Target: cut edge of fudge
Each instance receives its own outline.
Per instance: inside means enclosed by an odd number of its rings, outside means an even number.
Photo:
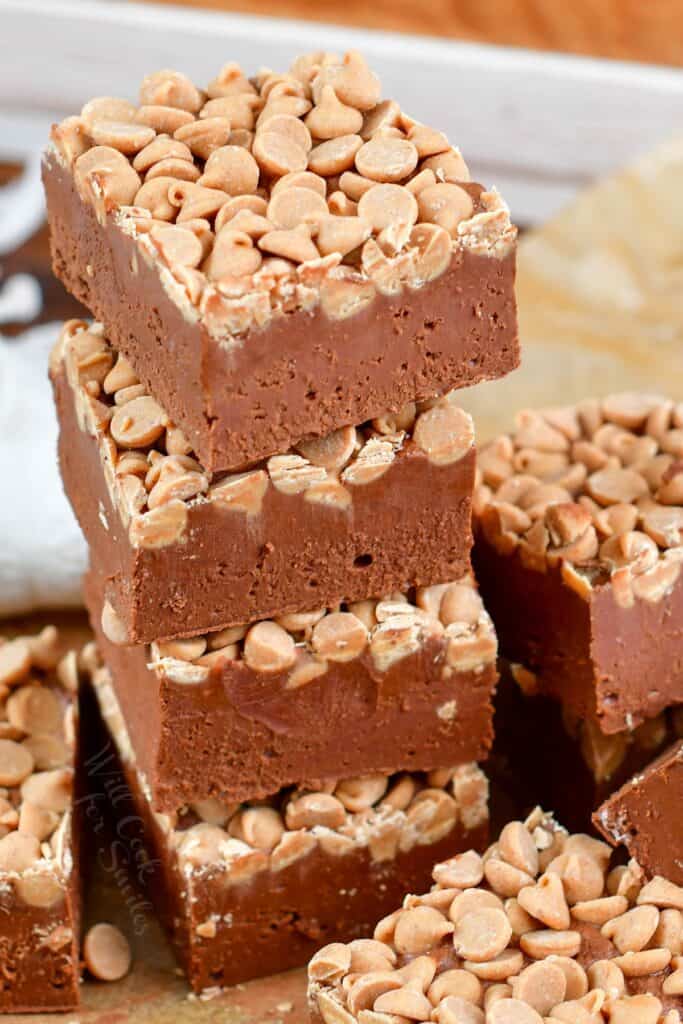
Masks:
[[[71,171],[82,199],[92,205],[102,225],[111,219],[135,240],[140,257],[156,267],[168,295],[189,321],[202,320],[213,337],[229,341],[295,309],[308,310],[319,303],[331,318],[353,317],[379,293],[392,295],[404,288],[419,289],[443,273],[459,249],[500,259],[509,254],[517,237],[501,195],[472,184],[466,162],[444,135],[404,114],[394,100],[381,100],[381,84],[358,53],[348,53],[341,62],[331,54],[312,54],[299,59],[285,75],[265,69],[249,80],[234,63],[226,65],[204,93],[180,72],[160,71],[143,79],[139,105],[111,97],[92,99],[79,114],[54,127],[47,156]],[[338,112],[355,123],[355,131],[339,131]],[[208,219],[214,220],[219,246]]]
[[[471,580],[428,589],[419,595],[420,608],[402,595],[350,605],[346,610],[288,616],[185,640],[124,648],[111,643],[102,624],[103,581],[91,571],[85,578],[84,595],[104,660],[112,674],[112,681],[157,809],[168,810],[195,799],[218,796],[225,801],[262,797],[304,778],[327,778],[404,770],[429,770],[486,757],[493,738],[493,695],[497,681],[495,632]]]
[[[79,874],[78,778],[78,704],[79,670],[76,651],[67,652],[55,626],[47,626],[38,635],[22,635],[0,640],[0,706],[3,712],[0,733],[0,955],[4,982],[0,987],[0,1010],[4,1012],[34,1012],[74,1009],[79,1003],[80,962],[79,957],[81,880]]]
[[[562,701],[573,718],[592,716],[606,734],[630,729],[672,704],[683,702],[683,695],[666,663],[666,639],[683,597],[681,578],[683,509],[683,406],[659,395],[624,393],[580,402],[576,406],[520,412],[515,433],[497,438],[478,454],[478,482],[473,501],[475,532],[475,569],[500,635],[502,653],[539,676],[541,686]],[[647,680],[653,672],[669,682],[653,691]],[[657,632],[663,642],[653,646],[650,638]],[[505,595],[499,580],[505,571]]]
[[[683,792],[683,740],[679,740],[658,756],[648,765],[638,772],[604,802],[593,816],[594,825],[612,845],[622,845],[637,859],[649,876],[665,876],[683,885],[683,863],[679,833],[681,796]]]
[[[626,1024],[679,1024],[683,998],[683,961],[681,957],[681,912],[683,890],[662,878],[647,881],[636,862],[612,867],[610,846],[585,834],[571,834],[537,807],[525,821],[511,821],[483,855],[471,850],[434,865],[432,889],[422,895],[407,895],[401,907],[377,922],[371,941],[328,944],[311,959],[308,972],[311,1021],[331,1024],[377,1024],[388,1015],[404,1021],[471,1022],[475,1024],[541,1024],[545,1021],[622,1021]]]
[[[227,805],[217,800],[199,801],[170,815],[153,811],[148,783],[138,768],[134,750],[106,668],[98,668],[91,675],[99,707],[124,774],[148,850],[150,870],[145,872],[157,910],[168,931],[194,990],[212,989],[301,964],[330,936],[364,934],[371,925],[370,908],[387,907],[389,894],[396,896],[410,880],[426,879],[433,852],[464,848],[465,842],[481,846],[486,841],[488,820],[488,781],[476,763],[429,774],[401,773],[390,778],[376,775],[325,784],[319,781],[288,788],[268,801]]]
[[[237,473],[213,479],[197,461],[184,435],[138,381],[127,361],[110,348],[101,325],[71,320],[63,329],[51,357],[51,371],[61,423],[60,458],[66,488],[92,547],[91,562],[108,577],[108,599],[121,622],[119,631],[134,643],[185,635],[340,599],[365,597],[413,582],[433,583],[456,578],[469,570],[471,495],[474,478],[474,432],[471,418],[454,403],[454,393],[357,426],[346,427]],[[216,590],[203,615],[192,610],[205,594]],[[410,502],[409,512],[401,515],[400,501]],[[318,563],[311,558],[319,545]]]
[[[251,129],[235,129],[240,141],[215,141],[216,118],[198,117],[181,106],[144,104],[141,112],[125,100],[106,98],[87,103],[82,115],[57,128],[43,163],[55,273],[107,328],[118,350],[128,358],[151,393],[168,409],[209,471],[224,471],[286,450],[303,437],[318,437],[450,389],[502,376],[519,365],[519,349],[514,289],[516,233],[501,197],[470,183],[462,157],[437,133],[427,133],[446,149],[421,156],[416,182],[409,170],[390,183],[350,171],[325,178],[312,171],[270,172],[254,194],[241,186],[225,163],[254,161],[248,147],[265,144],[297,150],[296,133],[309,131],[296,115],[280,112],[313,87],[290,74],[256,86],[239,74],[238,88],[266,90],[253,139]],[[417,155],[417,145],[397,123],[398,107],[388,100],[369,116],[396,122],[367,127],[368,140],[353,134],[362,154],[368,146],[389,159],[396,148]],[[172,94],[181,105],[185,88],[198,92],[182,75],[170,72],[155,76],[142,89]],[[187,120],[171,133],[135,121],[135,117]],[[329,228],[348,236],[352,225],[362,233],[354,249],[329,241]],[[205,173],[216,172],[232,194],[205,185]],[[198,137],[190,144],[169,136],[188,127]],[[312,213],[309,205],[328,207],[328,199],[344,213]],[[144,165],[145,183],[126,194],[141,179],[128,157]],[[367,191],[357,202],[341,190],[343,186]],[[186,158],[158,156],[167,143]],[[346,143],[335,136],[321,144],[334,150]],[[221,242],[212,246],[217,223]],[[93,131],[101,144],[91,147]]]

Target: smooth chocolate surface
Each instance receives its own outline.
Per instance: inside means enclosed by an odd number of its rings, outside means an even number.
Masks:
[[[101,226],[92,207],[80,198],[70,173],[53,158],[46,159],[44,171],[55,273],[71,292],[106,324],[113,344],[130,360],[142,382],[185,432],[204,467],[211,472],[241,467],[289,448],[304,436],[322,436],[342,425],[361,422],[415,400],[504,375],[518,365],[519,356],[514,288],[515,251],[501,259],[460,249],[445,272],[428,286],[393,297],[378,296],[367,308],[345,320],[332,320],[319,309],[293,312],[231,344],[215,341],[199,321],[190,322],[165,292],[156,270],[137,257],[136,242],[109,219]]]
[[[636,858],[649,876],[660,875],[679,885],[683,885],[683,817],[681,813],[683,794],[683,741],[679,741],[654,760],[648,767],[628,781],[601,806],[594,816],[594,825],[612,844],[625,846],[631,856]]]
[[[204,682],[192,684],[171,680],[162,665],[149,669],[150,649],[145,647],[116,647],[101,632],[102,581],[92,573],[85,578],[85,597],[103,658],[111,671],[113,687],[123,712],[140,767],[148,780],[156,810],[174,810],[182,804],[214,796],[228,802],[263,797],[300,780],[352,777],[377,772],[389,774],[401,770],[429,770],[484,758],[492,742],[492,698],[498,674],[493,662],[463,672],[449,667],[446,658],[446,642],[434,637],[381,672],[368,652],[351,661],[330,663],[327,672],[296,688],[288,688],[285,672],[255,672],[242,661],[225,660],[213,666]]]
[[[108,485],[98,441],[79,426],[74,393],[62,367],[54,381],[60,424],[59,456],[64,486],[90,547],[91,565],[105,581],[105,595],[123,624],[130,642],[146,642],[201,633],[234,624],[333,605],[343,599],[353,601],[408,588],[459,579],[468,572],[471,543],[471,503],[475,458],[474,448],[451,465],[436,466],[414,443],[408,442],[382,477],[354,488],[349,508],[312,503],[302,494],[286,494],[268,485],[260,511],[252,515],[215,500],[194,502],[188,506],[187,524],[181,538],[162,547],[134,547]]]
[[[559,700],[568,718],[575,722],[590,716],[595,719],[604,733],[611,734],[632,728],[675,704],[683,703],[683,578],[679,577],[668,594],[655,601],[637,599],[629,609],[617,604],[610,581],[595,584],[587,599],[565,584],[559,565],[540,572],[523,566],[517,553],[502,555],[476,530],[473,560],[481,592],[499,635],[501,653],[511,661],[521,664],[537,675],[540,691]]]

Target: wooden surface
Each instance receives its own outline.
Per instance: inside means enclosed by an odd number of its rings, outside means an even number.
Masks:
[[[473,41],[679,66],[683,66],[683,0],[544,0],[381,0],[269,0],[169,0],[180,6],[315,20],[345,25],[457,38]]]

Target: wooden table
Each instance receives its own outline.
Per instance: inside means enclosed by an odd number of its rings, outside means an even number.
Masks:
[[[531,0],[372,0],[265,0],[163,0],[180,5],[246,13],[307,19],[353,26],[450,37],[489,43],[645,62],[683,66],[683,34],[680,30],[683,17],[683,1],[674,0]]]

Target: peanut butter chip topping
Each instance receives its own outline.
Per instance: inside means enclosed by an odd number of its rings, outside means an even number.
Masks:
[[[435,866],[433,890],[422,896],[407,895],[402,908],[377,923],[373,948],[363,956],[354,955],[354,943],[326,946],[309,964],[309,999],[325,1024],[386,1024],[388,1014],[405,1022],[435,1021],[439,1024],[596,1024],[679,1024],[683,993],[680,919],[670,922],[664,915],[679,911],[683,890],[660,877],[647,883],[635,862],[610,872],[610,848],[586,835],[570,835],[538,808],[523,822],[510,822],[483,857],[471,850]],[[615,885],[624,890],[599,924],[586,923],[579,895],[602,903]],[[513,876],[518,878],[518,896],[510,896]],[[499,864],[500,870],[487,872],[490,864]]]
[[[227,804],[215,799],[201,801],[172,815],[157,815],[159,824],[168,837],[169,846],[177,852],[183,874],[223,871],[226,884],[236,884],[266,869],[278,872],[319,847],[322,851],[339,857],[365,848],[373,862],[381,865],[418,846],[427,846],[449,835],[458,822],[465,831],[482,828],[488,818],[488,781],[477,764],[466,764],[437,773],[401,773],[391,776],[376,774],[338,780],[312,780],[253,803]],[[352,962],[357,970],[386,964],[388,970],[396,960],[395,952],[378,941],[357,940],[338,966],[336,948],[330,949],[327,961],[317,966],[321,976],[347,969]],[[124,721],[107,671],[96,658],[92,670],[94,687],[107,725],[124,757],[131,748]],[[438,912],[424,909],[403,922],[404,941],[412,947],[428,941],[430,922],[436,922],[443,931],[452,932],[454,928]],[[411,968],[428,982],[428,963],[421,962]],[[410,988],[410,972],[402,981]]]
[[[302,440],[293,451],[270,458],[249,471],[211,479],[194,456],[190,443],[138,380],[130,364],[110,347],[101,324],[75,320],[65,323],[53,353],[52,375],[62,367],[71,385],[81,427],[97,437],[109,490],[134,547],[159,547],[181,541],[187,529],[189,508],[209,500],[248,517],[258,516],[269,489],[338,511],[350,511],[357,488],[377,481],[389,471],[401,452],[414,444],[434,466],[448,466],[469,455],[475,442],[471,417],[456,406],[453,393],[403,408],[360,425],[343,427],[327,435]],[[292,246],[313,245],[310,226],[319,218],[318,243],[325,249],[330,238],[344,236],[343,247],[367,238],[368,226],[362,218],[354,216],[335,217],[322,212],[319,192],[296,179],[269,201],[268,219],[244,208],[234,217],[255,233],[230,228],[231,220],[219,231],[212,251],[204,261],[208,275],[221,280],[232,279],[235,269],[247,262],[275,274],[283,260],[267,262],[261,250],[290,251]],[[201,220],[190,227],[158,225],[149,232],[159,250],[176,250],[188,267],[203,257]],[[23,670],[28,654],[20,644],[0,653],[0,682],[5,662],[7,676]],[[107,603],[103,620],[108,638],[117,643],[127,642],[124,625],[113,607]],[[293,224],[281,218],[280,197],[293,193],[296,201],[284,211],[304,218],[295,226],[269,228],[274,224]]]
[[[18,902],[45,907],[62,898],[65,880],[71,865],[62,852],[68,837],[68,814],[72,800],[74,724],[75,707],[72,700],[79,680],[75,653],[67,654],[55,626],[48,626],[40,634],[12,639],[0,638],[0,718],[5,726],[0,743],[0,876],[4,877],[0,885],[11,885]]]
[[[509,253],[516,239],[507,208],[497,193],[470,186],[467,165],[443,134],[406,116],[395,101],[381,99],[381,84],[359,53],[353,51],[342,56],[314,53],[298,59],[284,75],[264,69],[250,81],[235,64],[226,65],[238,86],[220,85],[225,67],[204,91],[179,72],[162,69],[142,81],[137,104],[125,98],[101,97],[87,102],[79,115],[54,126],[52,140],[56,158],[71,168],[81,196],[95,208],[100,223],[113,216],[123,231],[136,240],[145,259],[158,267],[166,289],[188,317],[201,316],[215,338],[242,335],[295,308],[311,309],[318,302],[329,316],[351,316],[387,288],[386,277],[393,279],[393,292],[423,286],[447,269],[454,249],[465,248],[497,258]],[[291,265],[277,278],[263,273],[260,259],[213,259],[221,229],[238,230],[236,215],[247,210],[267,219],[251,235],[264,252],[284,257]],[[154,243],[160,225],[181,225],[202,219],[202,259],[185,239],[168,235]],[[443,253],[424,269],[424,234],[411,234],[412,226],[444,228]],[[325,302],[325,284],[351,292],[360,281],[366,287],[365,302]],[[381,262],[362,261],[360,247],[369,239],[379,247]],[[294,193],[300,188],[315,192],[318,202]],[[301,224],[309,227],[310,237],[304,242]],[[295,236],[279,237],[276,232],[298,232]]]
[[[100,923],[90,928],[86,934],[83,943],[83,957],[88,971],[96,978],[103,981],[117,981],[124,977],[130,969],[132,957],[128,941],[119,929],[112,925],[105,923]]]
[[[661,396],[626,392],[570,407],[521,412],[513,435],[499,437],[480,452],[474,504],[476,523],[490,544],[505,555],[515,552],[526,567],[541,571],[558,566],[567,585],[589,600],[594,585],[611,580],[614,599],[625,608],[640,600],[656,602],[671,591],[678,578],[682,559],[683,491],[679,484],[683,452],[683,407]]]

